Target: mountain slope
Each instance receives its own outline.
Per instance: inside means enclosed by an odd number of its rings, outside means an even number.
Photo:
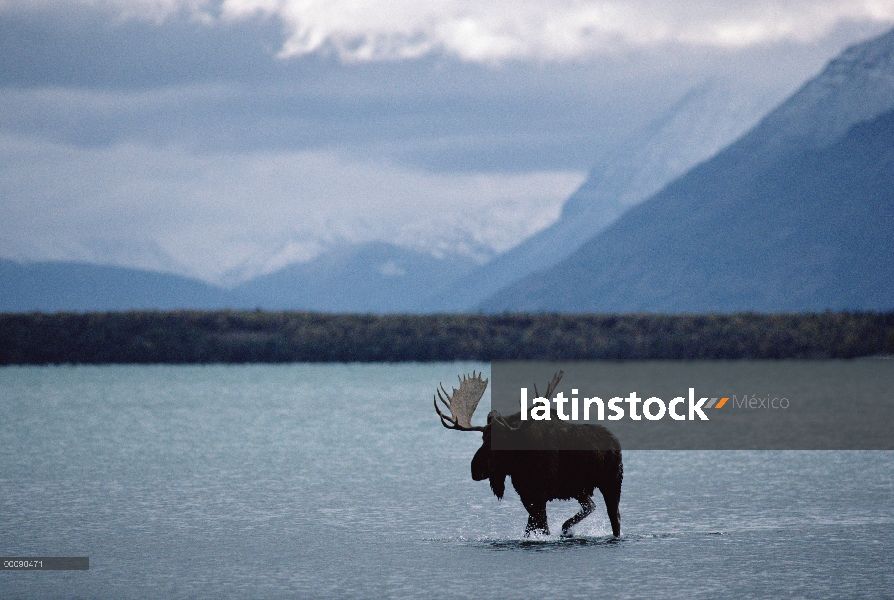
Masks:
[[[892,155],[894,127],[894,31],[849,49],[735,144],[672,183],[645,203],[634,208],[560,264],[526,278],[494,295],[481,306],[486,311],[659,311],[682,312],[751,310],[786,311],[833,309],[889,309],[894,307],[894,242],[894,187]]]
[[[218,309],[233,306],[233,298],[224,290],[196,280],[176,275],[119,267],[67,262],[50,262],[20,263],[0,259],[0,312],[115,311],[125,310]]]
[[[333,249],[309,262],[291,265],[271,274],[256,278],[237,287],[233,291],[243,305],[268,309],[294,309],[333,312],[386,313],[393,312],[419,312],[423,310],[423,300],[476,264],[470,259],[455,257],[439,259],[429,255],[385,243],[369,243]]]
[[[423,300],[475,265],[471,259],[458,257],[438,258],[382,242],[334,248],[309,262],[292,265],[273,273],[255,278],[229,291],[200,281],[176,275],[118,267],[68,262],[21,263],[0,259],[0,312],[116,311],[131,310],[217,309],[223,308],[378,313],[401,312],[422,312]]]
[[[569,256],[589,239],[605,229],[629,209],[661,189],[664,185],[715,153],[743,133],[771,108],[774,98],[740,93],[730,81],[713,79],[693,88],[660,119],[634,137],[624,148],[603,156],[591,170],[586,181],[566,202],[557,222],[471,272],[453,287],[454,293],[445,297],[432,298],[428,306],[434,310],[458,311],[471,309],[502,288],[531,273],[552,266]]]

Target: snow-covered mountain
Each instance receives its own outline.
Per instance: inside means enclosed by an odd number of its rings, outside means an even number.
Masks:
[[[382,313],[419,312],[424,300],[433,294],[449,293],[444,286],[478,264],[469,257],[437,257],[385,243],[335,246],[308,262],[294,264],[269,274],[255,278],[229,290],[197,280],[172,274],[110,266],[68,262],[21,263],[0,259],[0,312],[115,311],[129,310],[224,309],[308,310],[330,312]]]
[[[460,311],[472,308],[500,289],[529,274],[553,265],[568,257],[589,239],[601,232],[628,210],[660,190],[663,186],[695,165],[707,159],[753,126],[779,100],[771,91],[762,96],[742,92],[732,80],[713,78],[693,88],[670,108],[664,116],[636,135],[625,146],[602,157],[591,170],[586,181],[566,202],[558,221],[510,250],[499,255],[467,275],[455,287],[456,295],[432,299],[429,309]]]
[[[333,248],[309,262],[292,265],[229,290],[186,278],[130,269],[70,263],[21,264],[0,260],[0,310],[117,310],[147,308],[251,308],[373,312],[421,312],[483,310],[629,311],[634,310],[802,310],[806,308],[890,308],[880,282],[893,249],[888,231],[891,183],[886,141],[894,138],[883,115],[894,108],[894,31],[844,51],[820,74],[761,120],[776,99],[772,94],[756,99],[724,78],[712,79],[691,90],[659,120],[633,138],[625,148],[601,157],[584,184],[568,199],[558,222],[480,267],[469,257],[439,258],[385,243]],[[875,240],[877,253],[860,240]],[[823,292],[850,285],[850,292]],[[763,250],[744,243],[750,239]]]
[[[441,258],[386,243],[368,243],[333,248],[308,262],[294,264],[267,275],[257,277],[231,290],[241,305],[276,310],[293,309],[333,312],[379,313],[420,312],[424,300],[476,265],[472,258],[452,256]]]
[[[894,307],[894,272],[890,269],[894,258],[894,119],[894,35],[894,31],[848,49],[740,139],[708,161],[692,169],[645,202],[632,209],[560,263],[508,286],[480,305],[488,311],[668,311],[681,312],[746,310],[887,309]]]

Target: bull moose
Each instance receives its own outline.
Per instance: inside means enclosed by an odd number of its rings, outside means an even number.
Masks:
[[[548,420],[521,420],[520,413],[504,418],[495,410],[489,413],[485,427],[471,425],[471,418],[489,382],[474,372],[460,378],[460,387],[448,394],[442,383],[434,400],[435,409],[444,427],[455,430],[482,432],[483,443],[474,456],[471,465],[472,479],[478,481],[489,479],[491,488],[499,500],[503,498],[507,474],[529,515],[525,535],[535,533],[549,535],[546,507],[547,501],[576,499],[582,509],[562,525],[562,536],[568,536],[572,527],[596,510],[592,497],[597,487],[602,493],[614,536],[620,536],[620,520],[619,505],[623,475],[623,468],[620,443],[612,433],[600,425],[590,424],[572,425],[555,418]],[[527,447],[538,449],[496,450],[491,449],[492,434],[496,431],[515,448]],[[550,398],[563,374],[560,370],[548,385],[545,398]],[[450,416],[445,415],[438,406],[438,398],[450,412]]]

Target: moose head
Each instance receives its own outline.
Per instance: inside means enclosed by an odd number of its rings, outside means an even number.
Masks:
[[[570,529],[595,510],[592,496],[596,487],[602,492],[614,535],[620,536],[619,505],[623,472],[620,443],[608,430],[599,425],[571,425],[556,419],[541,421],[521,421],[519,413],[505,418],[494,410],[489,413],[486,426],[472,426],[471,419],[489,382],[474,372],[459,378],[460,386],[448,393],[442,383],[433,399],[436,412],[445,428],[461,431],[477,431],[482,433],[483,443],[473,457],[471,465],[472,478],[477,482],[488,478],[493,493],[501,500],[505,491],[505,477],[509,477],[529,515],[525,536],[535,533],[549,534],[546,507],[548,501],[558,499],[575,499],[581,504],[581,510],[562,525],[562,536],[570,535]],[[492,450],[492,436],[496,431],[515,448],[537,447],[537,450]],[[544,397],[550,399],[564,373],[559,371],[548,385]],[[576,448],[583,442],[584,449],[560,449],[562,441],[576,441]],[[555,449],[544,444],[544,439],[560,443]],[[448,409],[449,417],[438,407],[438,399]],[[535,394],[540,397],[535,384]]]

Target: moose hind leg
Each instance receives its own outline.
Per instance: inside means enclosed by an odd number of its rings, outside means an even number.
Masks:
[[[580,496],[575,498],[581,504],[581,510],[565,522],[562,527],[562,536],[570,536],[570,529],[588,516],[595,510],[595,506],[590,496]]]
[[[613,485],[611,488],[607,487],[601,490],[602,492],[614,536],[619,537],[621,532],[620,525],[620,518],[619,505],[621,492],[620,489],[620,484],[615,488]]]
[[[525,531],[526,538],[532,534],[550,535],[546,511],[546,501],[543,502],[537,502],[529,504],[525,503],[525,507],[529,514],[527,525]]]

